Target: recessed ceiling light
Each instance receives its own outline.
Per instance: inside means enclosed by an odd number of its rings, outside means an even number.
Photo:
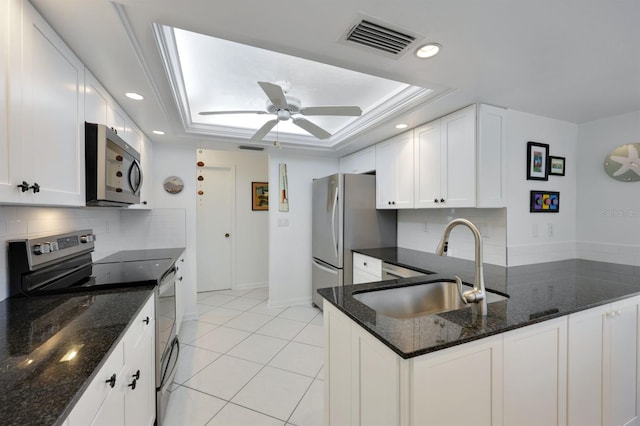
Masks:
[[[423,59],[429,58],[434,56],[440,52],[442,45],[435,43],[429,43],[420,47],[416,50],[415,54],[418,58]]]
[[[408,124],[404,123],[400,123],[395,126],[396,129],[404,129],[408,127]]]
[[[155,130],[151,132],[157,135],[163,135],[166,133],[163,131],[162,131]]]
[[[135,100],[143,100],[144,98],[143,96],[137,93],[133,92],[127,92],[125,95],[129,98]]]

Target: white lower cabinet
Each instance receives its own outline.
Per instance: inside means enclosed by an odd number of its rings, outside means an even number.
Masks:
[[[544,425],[548,426],[566,424],[567,316],[504,333],[503,341],[503,425],[531,426]]]
[[[638,308],[640,298],[636,297],[571,315],[569,319],[568,347],[569,351],[568,380],[568,424],[574,426],[581,425],[640,425],[639,409],[640,405],[640,388],[638,378],[639,351],[638,346]]]
[[[493,425],[500,424],[501,417],[502,373],[501,369],[502,341],[500,335],[415,358],[407,361],[411,366],[410,404],[411,418],[410,425]]]
[[[500,424],[501,382],[501,337],[497,336],[454,348],[406,360],[402,358],[330,304],[324,303],[326,361],[325,366],[325,424],[334,425],[454,425],[467,425]]]
[[[324,304],[325,332],[325,424],[336,425],[502,425],[506,426],[547,425],[640,425],[639,344],[640,297],[636,297],[543,322],[407,360],[403,359],[329,303]]]
[[[358,253],[353,253],[353,284],[382,281],[382,260]]]
[[[119,425],[132,426],[151,426],[155,420],[155,299],[152,295],[134,320],[125,334],[105,362],[77,403],[66,420],[67,426],[102,426],[115,426]]]

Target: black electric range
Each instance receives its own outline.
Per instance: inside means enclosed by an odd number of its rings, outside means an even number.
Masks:
[[[10,296],[32,295],[79,291],[96,290],[143,285],[155,285],[162,281],[163,277],[173,271],[174,258],[171,249],[162,250],[139,250],[119,252],[93,263],[91,257],[94,247],[95,236],[91,230],[82,230],[68,233],[30,239],[9,241],[9,251]]]

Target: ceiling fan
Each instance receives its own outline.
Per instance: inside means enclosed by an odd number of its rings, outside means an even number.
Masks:
[[[274,128],[279,121],[286,121],[291,119],[294,124],[320,139],[325,139],[330,138],[331,134],[312,122],[302,117],[294,117],[294,115],[315,116],[360,116],[362,112],[361,108],[357,106],[326,106],[302,107],[299,99],[291,96],[287,96],[281,86],[272,83],[259,81],[258,83],[268,98],[266,111],[256,110],[205,111],[198,114],[203,115],[246,114],[248,113],[259,114],[271,114],[276,115],[276,118],[268,121],[251,137],[251,141],[260,141]]]

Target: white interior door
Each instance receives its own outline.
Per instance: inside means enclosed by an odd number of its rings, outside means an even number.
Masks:
[[[235,171],[233,167],[224,166],[214,167],[201,168],[198,174],[203,178],[199,187],[203,194],[198,194],[197,225],[197,291],[201,292],[232,288],[233,234]]]

